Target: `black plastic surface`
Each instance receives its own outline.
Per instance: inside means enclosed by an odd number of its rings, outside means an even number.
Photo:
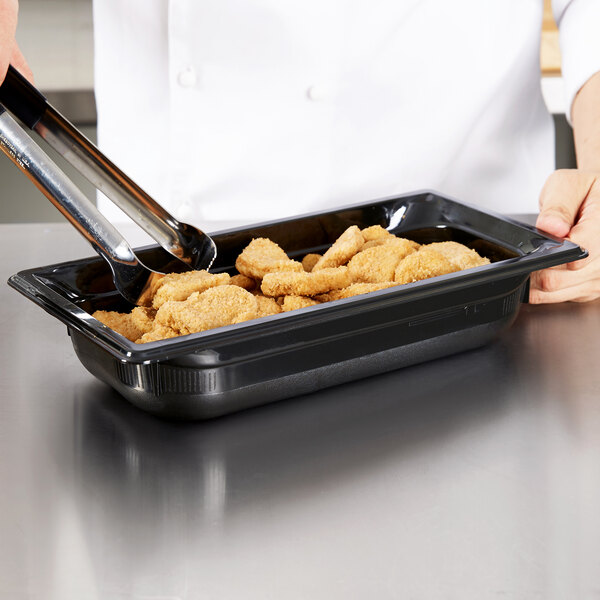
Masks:
[[[127,310],[131,308],[114,289],[108,267],[100,258],[90,258],[21,272],[8,280],[11,285],[68,325],[79,359],[94,375],[107,382],[137,406],[161,416],[180,418],[208,418],[483,345],[514,321],[532,271],[583,258],[586,253],[571,242],[554,239],[532,227],[426,192],[213,234],[218,250],[214,271],[232,270],[235,258],[253,237],[270,237],[293,257],[325,250],[350,224],[365,227],[378,223],[394,233],[421,242],[455,240],[472,247],[492,261],[489,265],[380,291],[187,336],[145,344],[132,343],[89,316],[96,309]],[[151,266],[154,247],[138,250],[143,261]]]
[[[0,87],[0,102],[4,104],[6,108],[16,116],[28,127],[33,129],[43,116],[48,106],[46,99],[32,84],[10,64],[5,78]]]

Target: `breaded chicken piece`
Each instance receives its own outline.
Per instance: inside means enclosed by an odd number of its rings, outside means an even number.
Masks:
[[[249,291],[256,289],[257,285],[257,281],[253,279],[242,274],[237,274],[230,277],[229,284],[231,285],[235,285]]]
[[[348,264],[348,269],[351,277],[354,282],[370,283],[379,283],[389,281],[394,281],[394,276],[396,268],[399,262],[409,254],[415,252],[413,244],[407,240],[399,238],[395,238],[397,243],[389,243],[368,248],[358,253],[352,258]]]
[[[130,314],[132,322],[138,329],[144,333],[146,333],[152,330],[154,326],[154,321],[156,313],[156,310],[146,307],[135,307]]]
[[[261,280],[267,273],[276,272],[303,272],[302,264],[289,258],[280,246],[268,239],[264,238],[256,238],[250,242],[238,257],[235,264],[238,271],[242,274],[254,279]]]
[[[137,303],[139,306],[150,307],[156,292],[161,285],[165,275],[161,273],[153,272],[146,283],[138,298]]]
[[[341,267],[337,268],[329,268],[318,271],[309,273],[304,272],[300,273],[270,273],[266,275],[262,282],[261,289],[265,295],[275,297],[292,295],[303,296],[312,296],[348,286],[351,282],[347,267]]]
[[[274,298],[263,296],[265,295],[259,295],[255,295],[257,303],[258,317],[270,316],[271,315],[278,314],[282,312],[282,308]]]
[[[320,304],[317,300],[309,297],[292,295],[288,295],[283,298],[283,302],[281,306],[282,311],[286,312]]]
[[[109,311],[97,310],[91,316],[131,341],[135,341],[146,332],[134,322],[131,313],[121,313],[113,311]]]
[[[370,248],[377,247],[381,246],[385,244],[386,240],[385,238],[380,238],[378,239],[372,240],[365,242],[365,243],[362,247],[361,251],[363,251]]]
[[[417,250],[419,249],[420,245],[414,241],[392,235],[372,240],[367,242],[363,245],[362,250],[365,250],[369,248],[374,247],[392,245],[398,245],[396,244],[404,245],[408,243],[412,249]]]
[[[392,287],[399,285],[394,282],[383,282],[381,283],[354,283],[347,287],[339,290],[334,290],[328,293],[316,296],[316,299],[322,302],[327,302],[342,299],[349,298],[353,296],[359,295]]]
[[[305,255],[302,260],[302,264],[304,271],[308,272],[312,272],[315,265],[321,258],[321,254],[312,253],[308,253],[310,254]]]
[[[365,242],[369,242],[374,240],[385,239],[385,238],[393,235],[385,229],[379,225],[374,225],[361,230],[363,237]]]
[[[366,250],[370,248],[383,246],[387,244],[388,243],[388,239],[384,238],[380,238],[378,239],[369,241],[364,244],[361,250]]]
[[[458,271],[459,269],[455,266],[442,254],[428,247],[421,247],[418,251],[401,260],[396,269],[394,278],[396,282],[401,284],[413,282]]]
[[[324,254],[314,266],[311,272],[315,272],[327,268],[335,268],[346,264],[362,247],[364,243],[364,239],[361,232],[357,226],[351,226],[340,236]]]
[[[491,263],[489,259],[481,256],[475,251],[462,244],[452,241],[430,243],[426,247],[436,251],[444,255],[458,270],[462,270]]]
[[[168,327],[160,325],[155,325],[153,329],[141,336],[141,338],[137,339],[135,343],[145,343],[167,339],[177,337],[179,336],[179,333],[172,329]]]
[[[186,299],[194,292],[202,292],[212,287],[228,284],[230,277],[227,273],[211,274],[204,270],[198,271],[189,271],[182,273],[175,273],[166,275],[160,282],[152,300],[152,306],[157,309],[167,301],[181,301]]]
[[[256,297],[249,292],[237,286],[224,285],[211,288],[201,293],[196,292],[184,301],[170,301],[163,304],[156,313],[155,324],[172,329],[180,335],[185,335],[241,322],[258,317],[258,305]]]

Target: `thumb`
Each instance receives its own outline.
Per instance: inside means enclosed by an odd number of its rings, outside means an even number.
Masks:
[[[0,83],[3,81],[10,61],[13,47],[15,43],[15,33],[17,25],[18,11],[18,2],[15,0],[10,0],[4,1],[0,0]]]
[[[580,208],[595,180],[593,174],[572,169],[555,171],[547,180],[540,196],[540,212],[536,224],[538,228],[558,237],[566,237],[569,233],[576,220]]]
[[[15,43],[13,50],[11,61],[12,66],[14,66],[30,83],[34,84],[33,74],[26,60],[17,44]]]

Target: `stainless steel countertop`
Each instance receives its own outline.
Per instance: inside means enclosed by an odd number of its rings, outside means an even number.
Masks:
[[[2,334],[0,348],[0,597],[15,600],[229,599],[368,598],[460,599],[509,598],[529,599],[600,598],[600,303],[521,307],[516,323],[488,347],[205,423],[183,424],[163,422],[139,412],[86,372],[75,356],[64,326],[3,283],[0,291]],[[68,224],[0,226],[0,274],[3,281],[19,270],[93,254]]]

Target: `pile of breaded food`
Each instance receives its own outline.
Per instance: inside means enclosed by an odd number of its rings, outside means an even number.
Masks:
[[[322,254],[307,254],[301,262],[291,259],[280,246],[266,238],[254,238],[238,256],[235,265],[237,274],[196,271],[164,275],[149,289],[150,307],[135,307],[129,314],[110,311],[95,311],[92,316],[131,341],[145,343],[199,332],[284,312],[295,310],[487,264],[489,260],[461,243],[449,241],[421,245],[411,240],[395,236],[379,225],[361,229],[352,225]]]

